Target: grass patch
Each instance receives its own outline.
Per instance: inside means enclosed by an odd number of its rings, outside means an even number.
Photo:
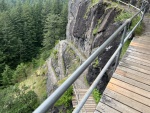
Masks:
[[[33,90],[38,96],[38,98],[41,102],[45,99],[47,95],[46,88],[46,76],[37,76],[36,74],[32,74],[34,75],[29,76],[26,80],[22,81],[19,85],[20,88],[25,85],[25,86],[29,87],[29,90]],[[40,71],[39,72],[40,74]]]
[[[58,59],[58,55],[56,54],[58,54],[58,50],[54,49],[51,50],[51,55],[50,56],[55,59],[57,60]]]
[[[144,29],[144,24],[142,23],[139,25],[138,26],[135,30],[134,33],[137,35],[141,35]],[[140,16],[135,17],[132,21],[132,23],[130,29],[133,29],[136,24],[140,21]]]
[[[93,67],[95,68],[99,66],[99,62],[97,57],[93,63]]]
[[[95,29],[94,27],[93,34],[94,35],[96,35],[98,32],[98,27],[96,27]]]
[[[115,22],[121,21],[125,21],[125,20],[130,18],[134,15],[132,13],[123,11],[115,18]],[[144,29],[143,28],[144,24],[142,23],[135,29],[134,33],[137,35],[141,35]],[[129,30],[132,30],[135,26],[140,20],[140,16],[137,16],[132,20],[131,25]]]
[[[92,93],[94,99],[97,104],[98,104],[99,100],[100,102],[101,95],[99,91],[100,90],[94,89]]]
[[[91,6],[90,7],[94,6],[95,5],[100,1],[98,0],[91,0]]]
[[[130,45],[131,40],[127,40],[122,49],[121,53],[120,58],[122,58],[124,54],[125,54],[127,49],[128,49],[129,43]]]
[[[96,35],[98,32],[99,27],[102,21],[100,18],[98,21],[98,23],[94,29],[93,30],[93,35]]]
[[[122,21],[126,21],[124,20],[128,19],[132,17],[132,14],[128,12],[121,11],[121,13],[115,18],[115,22]]]
[[[87,19],[88,16],[87,15],[91,8],[99,2],[99,0],[91,0],[91,2],[87,9],[86,13],[85,13],[83,18],[86,19]]]

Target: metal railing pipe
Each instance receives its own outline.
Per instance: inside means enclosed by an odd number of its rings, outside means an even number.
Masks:
[[[98,49],[84,62],[71,76],[59,87],[43,102],[33,113],[45,113],[48,109],[54,105],[54,104],[62,95],[74,82],[83,72],[94,60],[97,56],[103,52],[108,45],[110,43],[115,39],[117,35],[129,22],[128,20],[126,21],[111,35]]]
[[[140,20],[135,26],[132,30],[127,36],[124,41],[125,42],[131,35],[136,28],[141,22],[143,20],[144,14],[142,11],[144,8],[141,9],[141,10],[132,17],[131,18],[126,20],[110,37],[93,53],[82,65],[78,68],[77,69],[63,84],[54,91],[54,93],[47,98],[33,113],[44,113],[50,109],[54,104],[63,94],[76,80],[90,64],[94,61],[97,56],[103,52],[108,45],[109,44],[114,40],[119,33],[120,32],[122,31],[127,24],[131,22],[131,20],[141,12],[142,14],[142,16]],[[76,108],[74,111],[74,113],[77,113],[78,110],[79,112],[81,108],[91,93],[93,89],[94,89],[98,82],[109,66],[112,62],[116,55],[120,50],[122,46],[122,44],[120,44],[115,52],[107,63],[104,67],[103,69],[94,82],[91,86],[87,93],[86,92],[85,96],[79,105],[79,108]],[[145,6],[146,8],[146,5]]]
[[[84,96],[78,106],[74,109],[73,113],[79,113],[81,109],[85,103],[88,98],[91,94],[95,87],[96,87],[100,80],[103,76],[105,72],[106,72],[108,68],[111,64],[114,59],[122,47],[123,46],[121,43],[115,52],[104,67],[100,73],[97,77],[96,79],[92,84],[89,89]]]
[[[127,30],[127,24],[124,28],[123,34],[121,38],[121,42],[119,42],[123,45],[124,44],[124,40],[126,36]],[[122,49],[123,48],[121,48],[116,57],[116,61],[114,69],[115,70],[119,62],[120,57]]]
[[[137,27],[141,22],[143,19],[141,18],[140,20],[135,26],[129,33],[126,37],[124,41],[124,43],[129,39]]]

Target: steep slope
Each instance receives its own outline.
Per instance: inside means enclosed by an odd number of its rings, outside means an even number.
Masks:
[[[79,0],[69,0],[68,18],[68,22],[66,34],[67,34],[67,39],[59,42],[54,49],[53,53],[54,53],[51,57],[48,63],[49,75],[51,79],[48,79],[48,80],[47,84],[51,84],[51,88],[47,88],[50,95],[58,86],[57,87],[57,82],[65,77],[67,77],[74,72],[75,69],[83,62],[101,45],[109,38],[109,36],[123,23],[119,21],[114,20],[122,9],[118,4],[107,1],[103,2],[103,0],[85,0],[87,1]],[[120,41],[120,33],[114,41],[108,45],[103,53],[99,55],[99,56],[78,79],[75,83],[76,89],[77,90],[83,89],[86,90],[88,89],[88,85],[86,83],[87,81],[90,85],[93,82],[110,57],[116,49],[117,48]],[[103,91],[112,74],[113,70],[114,63],[112,63],[112,67],[111,65],[108,70],[105,74],[101,81],[99,83],[97,87],[100,91]]]

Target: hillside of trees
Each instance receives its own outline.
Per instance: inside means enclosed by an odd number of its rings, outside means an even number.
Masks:
[[[0,102],[0,112],[4,112],[6,111],[12,113],[18,113],[23,111],[27,113],[33,111],[36,106],[35,104],[37,101],[37,95],[32,91],[28,91],[28,88],[24,87],[22,92],[16,84],[20,82],[23,79],[27,78],[28,74],[27,65],[32,63],[34,64],[37,59],[42,56],[43,59],[46,60],[50,53],[49,51],[54,47],[58,40],[66,39],[66,31],[68,7],[68,0],[1,0],[0,3],[0,98],[4,98]],[[18,103],[21,103],[19,108]],[[32,101],[27,102],[28,99]],[[12,92],[16,92],[13,95]],[[24,106],[21,107],[22,103]],[[17,109],[17,111],[14,110]]]

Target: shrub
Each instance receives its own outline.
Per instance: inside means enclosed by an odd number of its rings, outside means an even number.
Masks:
[[[27,78],[26,65],[24,63],[20,63],[22,64],[18,65],[14,73],[13,78],[14,82],[19,82],[25,78]]]
[[[132,13],[121,11],[121,12],[115,19],[116,22],[121,21],[125,21],[125,20],[130,18],[131,16],[132,18]]]
[[[54,106],[65,106],[66,108],[71,106],[70,105],[70,104],[72,100],[73,88],[73,86],[70,86],[68,89],[60,98],[55,104]],[[65,80],[69,77],[67,77],[63,79],[59,81],[58,80],[58,85],[61,85],[64,81],[65,83]]]
[[[34,110],[39,104],[37,96],[35,92],[31,90],[27,92],[28,88],[24,86],[21,90],[16,86],[11,86],[7,88],[6,88],[2,90],[1,89],[0,96],[1,100],[0,105],[0,113],[30,113],[34,111]]]
[[[101,95],[99,91],[100,90],[94,89],[92,93],[93,96],[96,103],[98,104],[99,100],[100,102]]]
[[[124,20],[128,19],[132,17],[132,13],[128,12],[126,12],[122,11],[115,19],[116,23],[118,21],[126,21]],[[136,16],[132,21],[131,23],[130,30],[134,28],[135,25],[139,22],[140,18],[140,16]],[[140,35],[143,31],[143,23],[139,25],[136,29],[134,33],[137,35]]]
[[[2,74],[2,84],[5,86],[13,84],[12,83],[12,78],[14,71],[13,73],[13,69],[12,71],[8,65],[6,65],[5,68],[4,72]]]
[[[70,104],[72,100],[73,88],[72,86],[69,88],[68,89],[61,97],[55,104],[55,106],[63,106],[63,104],[66,108],[71,106],[70,105]]]

